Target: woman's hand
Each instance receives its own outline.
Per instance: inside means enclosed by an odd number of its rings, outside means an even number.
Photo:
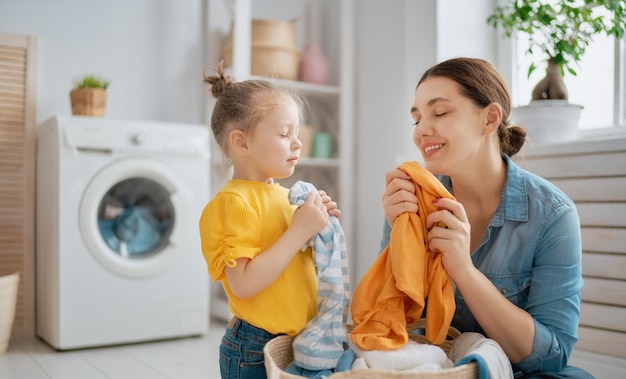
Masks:
[[[325,205],[329,215],[332,216],[336,216],[334,217],[340,218],[341,214],[341,210],[338,207],[337,203],[331,199],[331,198],[325,191],[321,190],[318,192],[322,199],[324,205]]]
[[[416,192],[416,188],[410,176],[405,171],[398,169],[386,173],[386,187],[382,199],[382,203],[387,221],[391,227],[397,217],[401,214],[407,212],[417,213],[418,209]]]
[[[442,262],[446,270],[453,280],[456,272],[473,266],[470,256],[470,252],[471,228],[464,208],[462,204],[451,199],[441,198],[432,204],[441,209],[428,215],[426,222],[426,226],[429,231],[427,237],[429,244],[429,250],[443,254],[442,258]]]

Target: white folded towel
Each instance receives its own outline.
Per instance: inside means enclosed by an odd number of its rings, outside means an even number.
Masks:
[[[393,370],[429,371],[453,367],[453,362],[449,359],[444,350],[435,345],[421,344],[413,340],[409,340],[406,345],[400,348],[392,350],[374,350],[370,351],[362,350],[349,339],[350,346],[355,352],[356,358],[363,358],[368,367],[372,369]]]

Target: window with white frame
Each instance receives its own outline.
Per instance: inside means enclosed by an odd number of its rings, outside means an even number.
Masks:
[[[615,37],[597,36],[592,44],[588,47],[580,63],[573,66],[578,75],[575,76],[566,71],[564,79],[569,95],[569,101],[584,106],[579,124],[580,130],[601,130],[609,133],[616,132],[624,132],[626,128],[626,118],[624,110],[626,106],[626,77],[624,70],[626,59],[625,39],[616,43]],[[514,106],[526,105],[531,99],[532,88],[545,76],[545,68],[540,65],[542,57],[541,52],[537,51],[532,55],[527,54],[528,44],[528,36],[518,36],[514,44],[512,98]],[[529,77],[527,73],[531,62],[535,62],[537,69]]]

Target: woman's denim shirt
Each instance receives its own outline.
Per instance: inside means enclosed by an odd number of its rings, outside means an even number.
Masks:
[[[580,291],[583,285],[581,255],[582,250],[579,217],[573,201],[559,189],[546,180],[523,169],[506,156],[507,178],[500,203],[477,250],[472,253],[472,262],[498,289],[507,299],[530,314],[534,318],[535,330],[534,342],[531,354],[521,362],[513,366],[514,371],[530,372],[558,372],[565,366],[576,342],[581,298]],[[485,334],[460,295],[456,290],[456,310],[452,325],[463,332],[477,332]],[[383,248],[389,244],[390,226],[385,222],[381,244]],[[446,176],[436,176],[451,193],[451,179]]]

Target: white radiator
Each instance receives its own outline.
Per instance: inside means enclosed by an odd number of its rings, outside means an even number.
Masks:
[[[527,145],[515,160],[524,168],[549,180],[560,188],[575,201],[580,216],[583,250],[583,274],[585,282],[582,294],[581,316],[579,330],[579,337],[572,363],[588,370],[598,377],[626,377],[626,137],[615,137],[611,139],[580,141],[556,145]]]

